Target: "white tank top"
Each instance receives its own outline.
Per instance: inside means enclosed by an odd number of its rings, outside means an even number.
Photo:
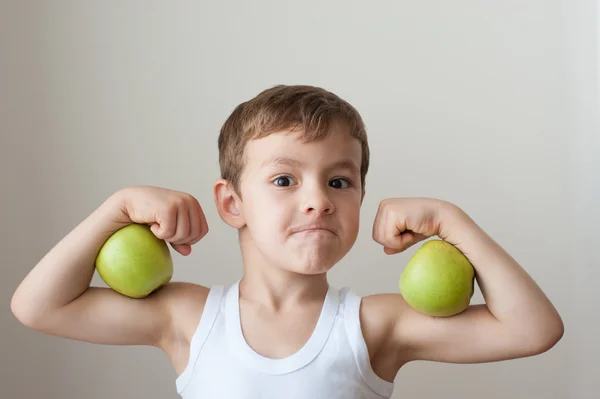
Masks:
[[[201,319],[191,341],[189,361],[185,369],[176,379],[177,393],[184,399],[224,398],[267,399],[293,398],[330,399],[338,398],[351,399],[389,398],[393,391],[393,383],[383,380],[372,371],[366,344],[360,328],[359,310],[361,298],[348,288],[336,289],[329,287],[317,324],[310,338],[300,350],[286,358],[274,359],[262,356],[253,350],[245,340],[241,328],[239,306],[239,280],[227,289],[223,286],[213,286],[210,290]]]

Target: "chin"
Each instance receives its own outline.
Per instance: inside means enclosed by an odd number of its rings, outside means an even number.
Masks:
[[[318,269],[320,270],[314,269],[309,269],[311,270],[304,269],[300,269],[302,270],[289,270],[291,271],[298,275],[307,276],[316,276],[325,274],[330,270],[328,269]]]
[[[309,265],[307,266],[295,267],[292,271],[299,274],[308,275],[317,275],[326,273],[335,265],[319,265],[317,266],[313,265]]]
[[[316,275],[325,273],[329,271],[337,263],[338,259],[322,258],[320,259],[300,259],[288,265],[289,270],[300,274],[309,275]]]

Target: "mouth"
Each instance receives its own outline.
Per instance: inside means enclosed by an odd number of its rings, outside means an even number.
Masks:
[[[299,228],[292,230],[294,234],[298,233],[313,234],[313,233],[318,234],[328,234],[335,235],[335,233],[329,228],[325,226],[315,225],[311,225]]]

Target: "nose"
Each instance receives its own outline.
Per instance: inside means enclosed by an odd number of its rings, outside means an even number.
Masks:
[[[301,210],[305,213],[330,214],[334,212],[335,208],[333,203],[326,188],[315,186],[310,188],[305,186],[305,190],[302,203],[301,201]]]

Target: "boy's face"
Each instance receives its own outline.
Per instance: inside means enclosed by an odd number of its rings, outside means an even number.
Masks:
[[[335,128],[325,139],[306,143],[299,140],[301,133],[275,133],[264,138],[250,141],[245,148],[246,164],[240,186],[242,198],[240,209],[249,236],[245,241],[253,248],[248,248],[253,257],[259,257],[255,261],[266,262],[277,267],[303,274],[317,274],[326,272],[347,254],[356,240],[359,227],[359,215],[363,195],[360,172],[361,160],[361,144],[340,128]]]

